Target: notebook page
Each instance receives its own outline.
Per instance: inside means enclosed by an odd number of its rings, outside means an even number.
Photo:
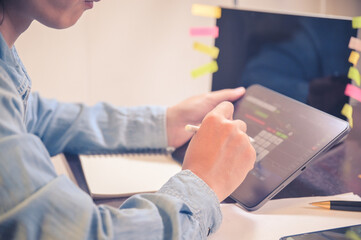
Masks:
[[[79,156],[87,184],[91,195],[96,198],[122,196],[129,196],[136,193],[145,192],[154,192],[160,189],[168,180],[172,176],[181,171],[181,165],[172,159],[171,155],[165,154],[125,154],[123,155],[81,155]]]

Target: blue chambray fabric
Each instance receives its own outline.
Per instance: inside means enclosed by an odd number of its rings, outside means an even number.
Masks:
[[[106,206],[96,206],[90,197],[64,176],[57,176],[51,162],[50,157],[59,153],[66,152],[81,154],[104,151],[108,152],[131,149],[146,148],[167,148],[166,125],[165,119],[166,107],[147,106],[122,108],[101,102],[91,107],[82,104],[60,103],[55,100],[43,99],[36,93],[30,93],[31,81],[14,48],[9,49],[0,34],[0,239],[146,239],[205,239],[208,232],[213,233],[219,226],[222,218],[217,197],[206,184],[189,170],[182,171],[170,179],[156,194],[139,194],[131,197],[118,208]]]

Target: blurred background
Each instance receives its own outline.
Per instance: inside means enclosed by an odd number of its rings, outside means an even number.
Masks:
[[[199,17],[191,15],[191,6],[195,3],[214,5],[233,8],[308,14],[332,15],[350,17],[361,15],[361,1],[357,0],[240,0],[236,3],[232,0],[134,0],[130,1],[106,0],[94,4],[94,9],[87,11],[75,26],[61,31],[47,28],[36,22],[31,25],[29,30],[17,41],[16,47],[33,81],[33,91],[38,91],[43,97],[54,98],[69,102],[84,102],[91,105],[99,101],[106,101],[117,105],[128,106],[149,104],[154,105],[169,105],[174,104],[192,95],[209,91],[211,87],[211,74],[194,79],[190,75],[191,70],[207,63],[211,60],[208,56],[194,51],[192,47],[194,40],[210,45],[214,45],[214,38],[194,38],[189,36],[189,28],[199,26],[214,26],[217,20],[210,18]]]

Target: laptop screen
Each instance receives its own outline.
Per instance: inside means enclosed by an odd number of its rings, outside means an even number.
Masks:
[[[351,81],[347,77],[348,71],[351,64],[347,61],[351,51],[348,47],[350,36],[357,36],[357,30],[352,28],[351,20],[335,18],[317,17],[260,12],[245,10],[222,9],[222,17],[216,21],[219,28],[219,36],[215,41],[215,45],[221,50],[218,59],[219,71],[213,74],[212,90],[216,90],[241,86],[247,87],[253,84],[259,84],[338,117],[345,119],[340,113],[343,105],[350,100],[344,94],[345,85]]]

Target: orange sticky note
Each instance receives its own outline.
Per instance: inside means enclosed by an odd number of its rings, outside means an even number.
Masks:
[[[193,47],[196,50],[206,54],[210,56],[215,59],[218,57],[219,53],[219,48],[213,46],[209,46],[198,42],[194,42]]]
[[[221,16],[221,8],[216,6],[205,5],[199,4],[193,4],[192,7],[191,11],[193,15],[207,17],[220,18]]]
[[[348,78],[352,79],[353,80],[354,80],[358,87],[359,85],[360,87],[360,74],[357,68],[353,67],[350,67],[349,70],[348,74]]]
[[[351,37],[349,42],[349,46],[347,46],[351,49],[353,49],[359,52],[361,52],[361,39],[355,38],[356,37]]]
[[[357,17],[354,17],[352,20],[352,27],[356,29],[359,28],[361,28],[361,16]]]
[[[351,84],[347,84],[347,86],[346,86],[344,94],[347,96],[354,98],[354,99],[360,101],[361,103],[361,89],[356,86],[355,86]]]
[[[360,54],[359,53],[355,51],[351,51],[348,61],[354,65],[355,66],[356,66],[360,57]]]
[[[209,73],[213,73],[217,71],[218,71],[218,65],[216,61],[213,61],[209,63],[202,66],[198,68],[193,70],[191,73],[192,77],[195,78],[196,78],[205,74]]]
[[[353,126],[353,120],[352,116],[353,114],[353,110],[352,106],[346,103],[343,107],[341,111],[341,114],[345,116],[348,120],[349,124],[352,129]]]

